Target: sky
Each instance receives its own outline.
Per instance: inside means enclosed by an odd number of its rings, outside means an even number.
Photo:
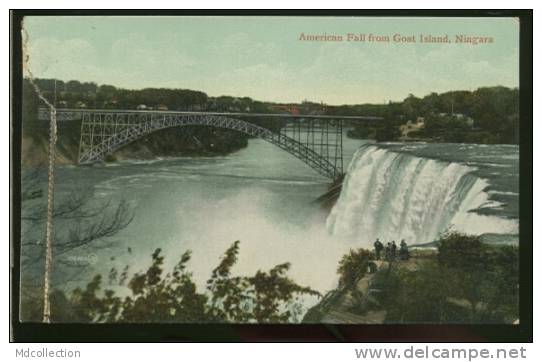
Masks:
[[[308,100],[333,104],[380,103],[402,100],[411,93],[418,96],[451,90],[473,90],[479,87],[500,85],[517,88],[519,81],[519,21],[514,18],[380,18],[354,17],[131,17],[93,16],[77,17],[33,16],[24,18],[24,28],[28,35],[27,46],[28,66],[35,77],[87,81],[133,89],[160,87],[201,90],[212,96],[226,95],[245,96],[264,101],[297,102]],[[390,42],[316,41],[299,40],[302,35],[341,35],[345,38],[348,33],[390,36]],[[493,43],[476,45],[455,43],[456,35],[493,37]],[[431,44],[418,42],[420,34],[438,36],[448,35],[451,43]],[[417,43],[396,43],[391,40],[394,34],[416,37]]]

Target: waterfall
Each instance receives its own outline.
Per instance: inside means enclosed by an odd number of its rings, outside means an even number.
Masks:
[[[488,217],[468,212],[488,203],[488,194],[484,191],[488,185],[486,181],[471,174],[472,168],[458,163],[439,161],[386,150],[374,145],[366,145],[357,150],[349,166],[340,197],[327,219],[327,227],[331,234],[360,242],[369,247],[377,237],[386,242],[404,239],[409,243],[424,243],[437,239],[440,233],[455,224],[459,224],[459,231],[472,229],[472,224],[484,221],[490,230],[495,224],[488,221]],[[505,232],[514,233],[517,223],[501,219]],[[484,232],[483,228],[477,228],[479,232]],[[494,229],[486,232],[496,232]]]

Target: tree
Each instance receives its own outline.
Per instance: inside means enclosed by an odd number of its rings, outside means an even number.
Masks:
[[[63,197],[57,196],[53,216],[55,227],[53,249],[54,262],[52,284],[54,288],[59,288],[68,281],[79,276],[87,265],[71,262],[62,257],[72,252],[88,248],[95,249],[109,247],[108,240],[130,224],[133,218],[133,213],[129,204],[122,199],[115,203],[111,201],[100,203],[95,203],[88,188],[82,186]],[[43,169],[24,170],[22,182],[22,210],[21,220],[22,224],[21,247],[21,287],[22,311],[23,319],[33,318],[27,307],[30,303],[41,307],[42,303],[43,278],[41,278],[45,254],[44,231],[46,216],[46,193],[43,189],[46,174]]]
[[[211,320],[223,322],[232,321],[239,322],[284,323],[290,321],[296,321],[299,317],[300,304],[298,298],[304,295],[320,296],[319,293],[307,287],[300,286],[287,277],[286,274],[290,267],[289,263],[280,264],[265,272],[258,270],[252,277],[232,276],[231,269],[236,262],[239,251],[239,241],[236,241],[227,249],[218,266],[212,272],[211,278],[207,282],[207,291],[210,296],[208,312]]]
[[[493,249],[488,256],[488,262],[492,267],[486,280],[485,291],[483,298],[486,307],[482,310],[483,314],[480,319],[485,320],[500,321],[504,320],[510,322],[516,319],[519,315],[519,252],[516,246],[506,245]]]
[[[511,323],[519,317],[518,304],[519,284],[518,251],[516,246],[493,246],[482,243],[480,237],[453,232],[442,236],[439,241],[438,253],[435,258],[419,259],[415,268],[407,268],[398,263],[385,270],[377,272],[371,287],[382,291],[377,296],[380,307],[386,310],[386,323]]]
[[[412,94],[410,94],[407,98],[403,100],[402,107],[402,112],[407,118],[408,119],[415,120],[421,114],[422,100]]]
[[[438,253],[438,259],[441,265],[452,268],[467,270],[476,270],[480,269],[484,263],[484,254],[487,248],[483,244],[481,241],[480,236],[472,235],[468,235],[456,232],[452,232],[447,234],[446,234],[439,240]]]
[[[453,292],[446,280],[450,275],[443,274],[443,270],[434,262],[421,263],[418,269],[410,271],[396,265],[388,271],[384,281],[379,286],[385,291],[380,297],[381,304],[386,308],[386,321],[393,323],[437,323],[460,322],[465,320],[464,314],[449,301],[449,297]]]
[[[365,249],[360,248],[356,250],[351,249],[348,254],[344,255],[339,262],[339,266],[337,271],[340,277],[339,280],[339,287],[350,287],[366,273],[368,266],[370,260],[374,259],[374,258],[371,252]]]
[[[394,141],[395,140],[400,136],[400,133],[399,128],[389,122],[386,122],[385,124],[381,126],[376,128],[375,139],[380,142],[390,141]]]
[[[192,254],[188,251],[184,252],[172,271],[164,275],[163,265],[164,259],[159,248],[152,255],[152,263],[145,272],[134,274],[127,284],[129,295],[123,298],[113,289],[102,290],[102,277],[98,274],[83,288],[76,288],[68,296],[60,291],[55,291],[52,303],[52,320],[68,322],[106,322],[110,323],[125,322],[248,322],[271,323],[298,321],[300,308],[299,297],[306,295],[320,296],[318,292],[306,287],[299,286],[287,277],[288,263],[278,265],[267,272],[258,271],[253,277],[231,275],[231,267],[235,264],[239,250],[239,241],[227,249],[218,266],[213,270],[205,292],[198,292],[191,273],[185,268]],[[121,277],[118,281],[117,287],[122,288],[125,279]]]
[[[439,250],[438,259],[441,266],[451,271],[449,283],[454,287],[457,297],[466,299],[469,302],[471,310],[471,320],[475,319],[478,305],[482,299],[482,285],[486,276],[484,272],[486,271],[487,267],[485,256],[486,249],[482,243],[479,236],[460,234],[462,233],[453,232],[444,236],[439,243]]]
[[[503,310],[510,312],[517,311],[518,280],[519,274],[518,268],[517,249],[508,246],[502,247],[490,247],[482,243],[480,236],[469,235],[453,232],[443,236],[439,243],[438,261],[448,277],[448,283],[454,288],[454,296],[467,300],[470,306],[470,322],[502,320],[506,316]]]

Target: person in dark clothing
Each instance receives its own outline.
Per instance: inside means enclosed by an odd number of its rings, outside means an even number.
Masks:
[[[404,239],[402,239],[400,245],[400,249],[399,253],[401,261],[402,260],[407,260],[409,259],[409,255],[408,246]]]
[[[386,261],[390,261],[391,257],[391,243],[388,242],[385,248],[385,259]]]
[[[379,241],[378,237],[374,243],[375,253],[376,260],[380,260],[381,254],[382,249],[383,251],[384,245]]]
[[[394,261],[396,257],[397,248],[397,246],[394,239],[391,244],[391,257]]]

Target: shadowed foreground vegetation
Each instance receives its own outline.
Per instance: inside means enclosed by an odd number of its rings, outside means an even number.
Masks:
[[[340,276],[338,288],[326,295],[318,305],[308,311],[304,318],[304,322],[320,322],[330,315],[345,312],[354,314],[361,322],[365,316],[369,318],[380,312],[382,323],[512,323],[519,318],[519,254],[517,246],[503,245],[494,246],[482,243],[479,236],[467,235],[453,232],[442,236],[438,243],[438,250],[413,250],[408,261],[377,262],[372,251],[361,249],[352,250],[340,260],[338,271]],[[374,274],[368,272],[371,265],[381,265]]]
[[[383,292],[379,301],[386,306],[387,313],[386,322],[482,323],[511,323],[519,318],[519,263],[517,246],[490,246],[482,243],[479,237],[453,233],[441,239],[436,258],[432,258],[420,263],[418,268],[412,271],[392,265],[387,276],[382,281]]]
[[[213,322],[243,322],[276,323],[299,322],[302,316],[301,297],[306,296],[320,296],[318,292],[298,285],[286,276],[290,263],[279,264],[267,272],[257,271],[252,277],[232,275],[231,270],[236,262],[239,251],[239,241],[237,241],[227,249],[218,266],[213,270],[207,283],[205,292],[199,292],[186,265],[191,257],[191,253],[186,251],[171,271],[165,274],[163,268],[164,259],[159,248],[152,255],[152,263],[146,272],[133,274],[128,281],[127,268],[119,275],[113,268],[109,275],[109,283],[121,286],[127,286],[130,294],[122,298],[114,289],[102,289],[103,281],[100,275],[95,276],[84,289],[78,288],[67,294],[57,289],[52,295],[52,322],[160,322],[164,323]],[[27,298],[22,304],[23,320],[41,320],[41,302]]]
[[[119,288],[103,289],[103,278],[98,274],[83,288],[78,288],[67,294],[57,289],[52,295],[52,321],[57,322],[158,322],[277,323],[322,322],[330,312],[344,307],[344,297],[348,294],[352,304],[346,311],[363,321],[363,315],[380,313],[382,323],[512,323],[519,318],[519,270],[518,249],[514,246],[493,246],[482,243],[478,236],[450,233],[441,238],[437,251],[425,250],[413,250],[409,260],[375,261],[374,252],[364,249],[352,250],[340,260],[338,269],[339,279],[338,288],[325,296],[320,303],[304,314],[303,297],[320,297],[319,293],[308,287],[300,286],[286,276],[290,263],[280,264],[266,272],[258,271],[252,276],[234,276],[231,271],[237,260],[239,249],[238,241],[228,248],[207,282],[205,291],[198,290],[186,266],[191,257],[190,251],[185,252],[171,271],[165,274],[163,268],[164,259],[159,248],[152,255],[152,264],[147,270],[128,277],[126,267],[120,274],[113,268],[108,275],[109,284]],[[22,303],[23,320],[41,320],[41,300],[26,297]],[[117,294],[123,288],[130,293]]]

